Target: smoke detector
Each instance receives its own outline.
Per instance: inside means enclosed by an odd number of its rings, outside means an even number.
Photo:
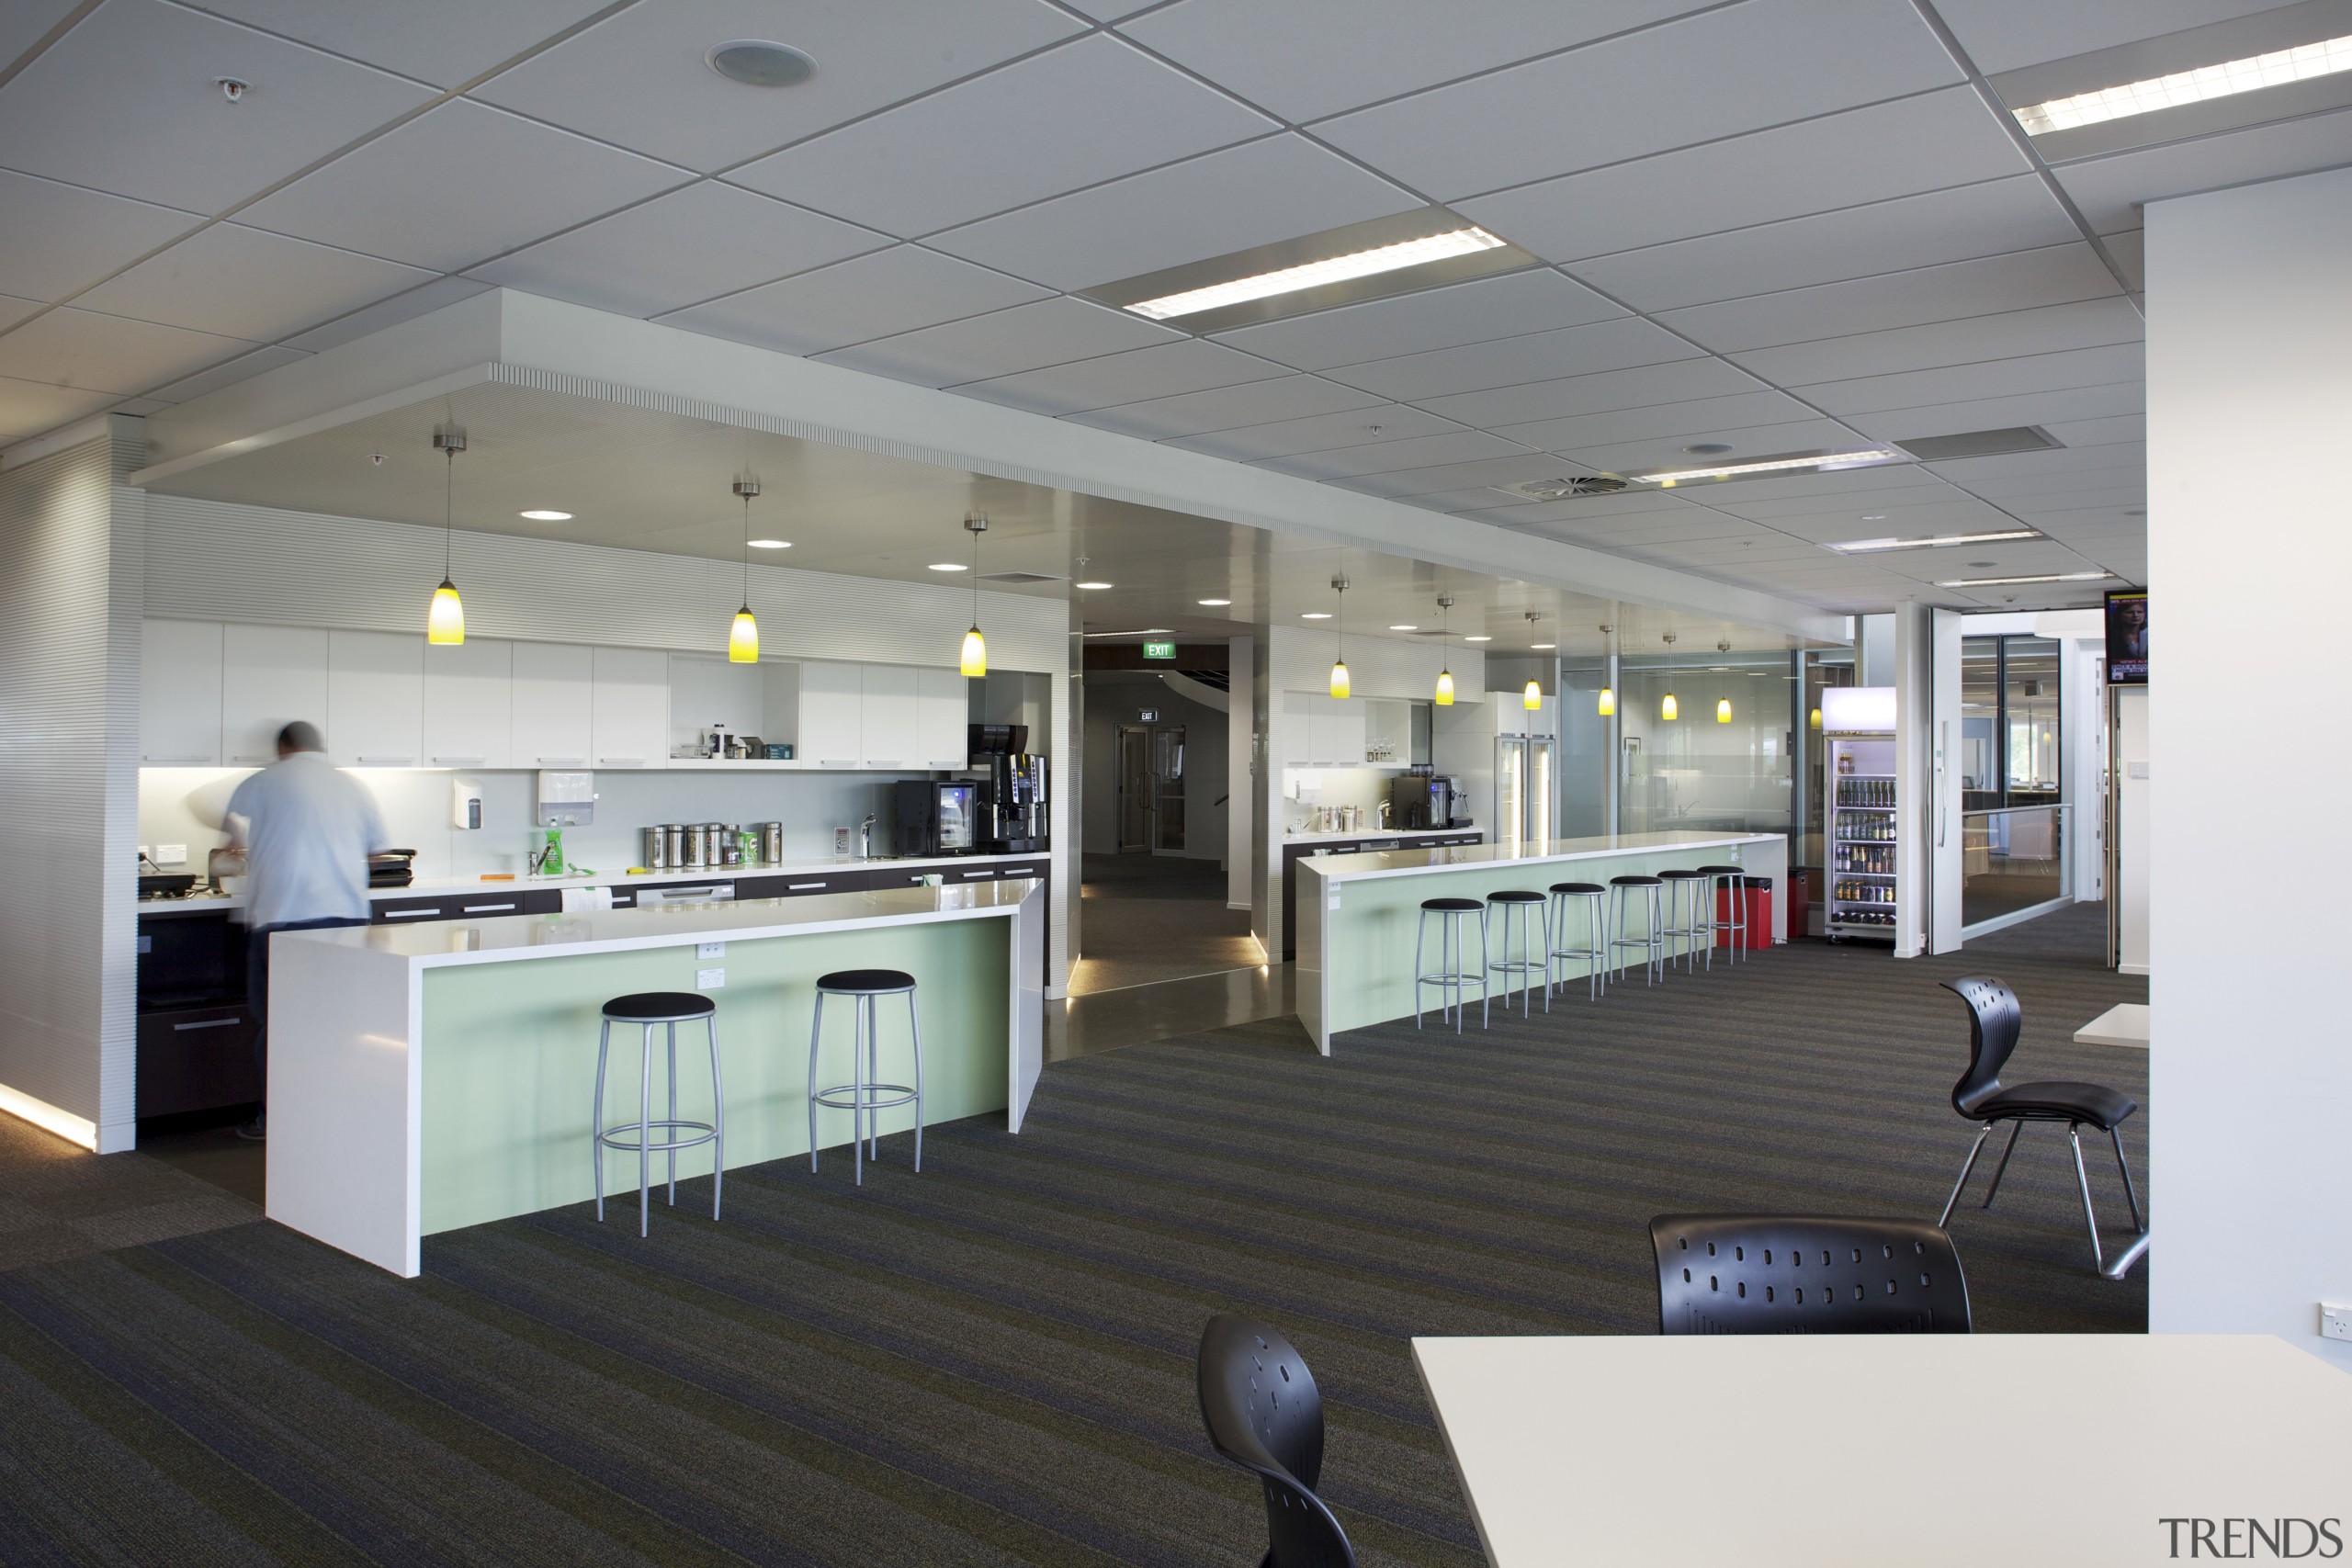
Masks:
[[[705,58],[712,70],[732,81],[759,87],[781,87],[796,85],[808,78],[816,69],[813,59],[802,51],[774,41],[738,39],[716,45]]]
[[[1498,490],[1531,500],[1547,502],[1578,497],[1613,494],[1627,489],[1626,480],[1613,477],[1596,475],[1556,478],[1494,487]]]

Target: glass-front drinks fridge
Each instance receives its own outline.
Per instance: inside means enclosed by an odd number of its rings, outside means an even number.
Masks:
[[[1832,939],[1860,936],[1893,940],[1898,928],[1900,812],[1898,808],[1894,689],[1856,687],[1824,692],[1827,837],[1825,875],[1830,886],[1825,933]]]
[[[1557,837],[1555,765],[1556,741],[1549,736],[1504,735],[1496,741],[1494,835],[1497,842],[1541,843]]]

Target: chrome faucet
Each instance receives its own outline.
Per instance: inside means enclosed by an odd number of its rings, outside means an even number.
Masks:
[[[860,859],[871,859],[873,853],[872,843],[873,830],[876,821],[876,814],[868,814],[864,819],[860,830]]]

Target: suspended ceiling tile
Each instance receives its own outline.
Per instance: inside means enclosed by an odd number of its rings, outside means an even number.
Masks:
[[[1331,479],[1482,458],[1512,456],[1524,450],[1511,443],[1478,431],[1459,431],[1396,440],[1383,439],[1361,446],[1263,460],[1258,466],[1306,478]]]
[[[1490,487],[1577,475],[1581,468],[1549,454],[1522,452],[1508,456],[1380,472],[1348,481],[1349,487],[1371,494],[1404,497],[1476,491],[1482,493],[1468,504],[1487,508],[1508,503],[1515,498],[1497,492]]]
[[[886,235],[728,185],[706,181],[664,195],[478,267],[472,275],[492,283],[641,318],[662,313],[891,245]]]
[[[1704,353],[1687,341],[1636,317],[1622,318],[1334,368],[1324,372],[1333,379],[1401,401],[1421,401],[1442,396],[1696,357]]]
[[[78,7],[79,0],[16,0],[0,10],[0,69],[6,69]]]
[[[2109,385],[2084,387],[1852,415],[1848,421],[1873,439],[1896,442],[1940,434],[2038,424],[2046,428],[2053,422],[2142,412],[2145,405],[2144,381],[2136,379]]]
[[[2144,335],[2144,321],[2127,299],[2112,297],[2023,310],[1743,352],[1731,355],[1736,363],[1777,385],[1796,388],[1849,378],[2140,341]]]
[[[2024,173],[2030,166],[1996,116],[1971,87],[1953,87],[1554,179],[1461,203],[1461,211],[1489,230],[1554,262],[1562,263]]]
[[[1893,0],[1751,0],[1345,116],[1317,126],[1318,135],[1441,200],[1449,200],[1960,82],[1962,74],[1910,6]]]
[[[2087,243],[2077,243],[1888,274],[1665,312],[1660,322],[1721,354],[1997,313],[2063,302],[2120,295],[2122,288]]]
[[[1590,524],[1643,513],[1679,513],[1697,510],[1688,501],[1664,492],[1645,491],[1510,506],[1475,514],[1484,520],[1499,520],[1507,515],[1514,525],[1532,524],[1557,525]]]
[[[2015,357],[1987,363],[1952,366],[1817,384],[1802,389],[1804,397],[1834,414],[1844,416],[2120,382],[2144,374],[2144,353],[2142,344],[2136,342]]]
[[[1073,8],[1100,21],[1114,21],[1160,2],[1160,0],[1069,0]]]
[[[1245,383],[1288,378],[1285,368],[1223,346],[1194,339],[1154,345],[956,387],[958,391],[1043,413],[1062,414]]]
[[[330,348],[428,313],[488,289],[488,285],[467,278],[443,276],[396,296],[361,309],[286,340],[288,346],[315,353]]]
[[[1467,6],[1433,6],[1416,0],[1295,0],[1272,8],[1252,0],[1186,0],[1125,25],[1123,31],[1296,124],[1638,28],[1693,8],[1692,0],[1593,0],[1567,6],[1539,0],[1505,0]]]
[[[2118,442],[2144,442],[2146,431],[2145,414],[2142,413],[2077,421],[2067,421],[2045,426],[2051,434],[2069,448],[2084,449]]]
[[[2016,493],[2035,484],[2058,483],[2120,470],[2144,474],[2146,455],[2144,443],[2116,442],[2078,450],[2065,449],[2012,453],[1929,464],[1932,472],[1984,494]]]
[[[2103,235],[2103,242],[2109,254],[2120,267],[2129,287],[2135,292],[2144,293],[2145,288],[2145,257],[2144,232],[2141,228]]]
[[[8,377],[0,377],[0,438],[12,441],[34,436],[98,412],[119,400],[116,393],[63,387]]]
[[[1569,327],[1624,315],[1623,309],[1550,268],[1532,269],[1329,310],[1217,334],[1217,340],[1309,371]]]
[[[430,280],[436,274],[230,223],[219,222],[79,297],[77,307],[260,342],[282,338]]]
[[[1045,299],[1049,290],[917,246],[902,245],[827,266],[663,317],[664,323],[788,353],[809,355]]]
[[[1740,511],[1753,502],[1785,501],[1792,498],[1884,496],[1893,500],[1896,492],[1917,492],[1932,498],[1951,494],[1951,487],[1918,464],[1896,463],[1879,467],[1757,479],[1705,489],[1711,503]],[[1862,511],[1881,510],[1876,503],[1859,507]]]
[[[1377,402],[1322,414],[1273,421],[1253,426],[1231,428],[1172,441],[1170,445],[1243,461],[1278,457],[1464,430],[1461,423],[1407,406]]]
[[[782,12],[771,0],[645,0],[501,75],[474,93],[483,100],[707,173],[765,152],[1076,34],[1083,25],[1042,0],[900,0],[889,6],[801,5]],[[783,89],[751,86],[718,76],[706,62],[707,52],[724,40],[775,39],[811,56],[817,70],[804,82]]]
[[[1861,444],[1854,433],[1834,420],[1820,418],[1740,429],[1687,432],[1658,438],[1577,448],[1553,448],[1566,457],[1602,472],[1622,473],[1689,466],[1706,461],[1734,462],[1761,455],[1843,449]],[[1692,454],[1684,449],[1692,445],[1724,445],[1732,449],[1724,454]]]
[[[1939,0],[1938,9],[1979,68],[1988,74],[2073,56],[2253,13],[2272,6],[2278,0],[2075,0],[2058,7],[2033,0]]]
[[[1684,401],[1757,389],[1757,380],[1719,359],[1693,358],[1668,363],[1429,400],[1422,405],[1436,413],[1483,428],[1564,418],[1611,409]]]
[[[42,302],[0,295],[0,333],[42,310]]]
[[[1061,297],[927,328],[818,355],[827,362],[935,387],[987,378],[1178,339],[1182,335],[1131,315],[1079,299]]]
[[[1864,514],[1889,517],[1902,510],[1958,503],[1965,508],[1968,500],[1949,485],[1932,481],[1923,471],[1907,466],[1881,472],[1902,475],[1905,481],[1869,491],[1852,491],[1829,494],[1782,494],[1778,481],[1762,479],[1698,488],[1691,492],[1702,503],[1758,522],[1822,518],[1841,513],[1860,523]]]
[[[1498,434],[1558,452],[1638,441],[1661,441],[1678,437],[1683,445],[1712,439],[1732,439],[1724,432],[1802,422],[1819,417],[1815,410],[1778,390],[1758,390],[1659,404],[1604,409],[1599,412],[1523,423],[1495,426]]]
[[[109,0],[0,89],[0,152],[14,169],[145,200],[209,213],[250,196],[431,98],[431,92],[417,84],[153,0]],[[231,74],[259,85],[240,102],[228,103],[213,79]]]
[[[1569,269],[1573,276],[1639,309],[1657,311],[2064,243],[2080,232],[2037,177],[2019,176],[1798,219],[1582,262]]]
[[[0,376],[50,383],[60,388],[107,392],[119,396],[138,394],[246,350],[253,345],[242,340],[61,306],[0,335]]]
[[[1112,37],[1098,33],[813,139],[729,174],[729,180],[903,237],[932,232],[1255,137],[1277,129],[1276,123]]]
[[[933,236],[936,248],[1058,288],[1075,290],[1419,208],[1424,204],[1414,196],[1293,133],[1286,132],[1087,189]]]
[[[443,271],[460,270],[502,252],[687,182],[684,172],[465,100],[448,102],[248,209],[239,220],[297,237]]]
[[[196,7],[445,88],[455,87],[605,8],[609,0],[498,0],[492,6],[469,0],[405,0],[397,6],[320,4],[318,0],[194,0]]]
[[[1078,423],[1151,439],[1188,445],[1184,438],[1381,405],[1383,400],[1316,376],[1295,375],[1094,410],[1069,416]]]
[[[2352,159],[2352,109],[2250,128],[2218,135],[2058,166],[2057,178],[2098,232],[2104,234],[2142,228],[2142,205],[2153,200],[2343,165]]]
[[[200,220],[185,212],[0,169],[0,279],[15,296],[53,302],[86,287],[194,227]]]
[[[148,395],[154,401],[167,405],[184,402],[274,368],[310,357],[306,352],[281,345],[266,345],[173,383],[156,388]]]

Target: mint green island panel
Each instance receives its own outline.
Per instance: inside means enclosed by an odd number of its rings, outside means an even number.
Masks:
[[[922,1028],[926,1126],[999,1111],[1016,1134],[1043,1063],[1044,884],[1023,881],[277,934],[272,950],[268,1216],[403,1276],[419,1272],[422,1235],[584,1201],[594,1189],[594,1098],[601,1007],[611,998],[640,991],[703,992],[717,1002],[728,1168],[808,1155],[809,1050],[817,977],[841,968],[899,968],[915,976]],[[637,1119],[643,1026],[613,1026],[602,1124]],[[678,1116],[711,1121],[709,1052],[700,1021],[677,1027]],[[903,997],[877,1000],[882,1080],[910,1083],[913,1063]],[[830,1001],[816,1075],[820,1089],[850,1081],[853,1002]],[[605,1190],[634,1226],[637,1156],[605,1152]],[[816,1143],[845,1161],[851,1127],[847,1112],[820,1110]],[[667,1114],[666,1025],[654,1030],[654,1115]],[[679,1154],[681,1178],[710,1172],[708,1146]],[[912,1127],[911,1105],[883,1113],[885,1134]],[[653,1156],[653,1179],[667,1180],[667,1156]]]
[[[1416,938],[1424,900],[1438,897],[1486,898],[1489,893],[1515,888],[1543,893],[1555,882],[1608,884],[1611,877],[1732,863],[1773,882],[1774,941],[1784,940],[1786,841],[1781,835],[1717,834],[1686,830],[1555,840],[1306,857],[1298,860],[1296,991],[1299,1017],[1320,1052],[1329,1055],[1334,1034],[1415,1014]],[[1462,967],[1475,971],[1479,962],[1478,916],[1464,916]],[[1555,979],[1584,981],[1589,967],[1582,961],[1562,960],[1554,967]],[[1571,914],[1568,939],[1553,944],[1588,946],[1580,905]],[[1530,950],[1540,962],[1543,953],[1542,910],[1529,911]],[[1502,918],[1498,909],[1489,916],[1490,959],[1501,959]],[[1524,981],[1494,977],[1493,1006],[1524,987]],[[1432,916],[1423,967],[1436,972],[1439,921]],[[1427,1011],[1439,1007],[1442,994],[1433,987],[1423,992]],[[1646,905],[1635,905],[1631,929],[1638,934]],[[1520,955],[1514,914],[1512,956]],[[1466,992],[1476,1007],[1476,983]]]

